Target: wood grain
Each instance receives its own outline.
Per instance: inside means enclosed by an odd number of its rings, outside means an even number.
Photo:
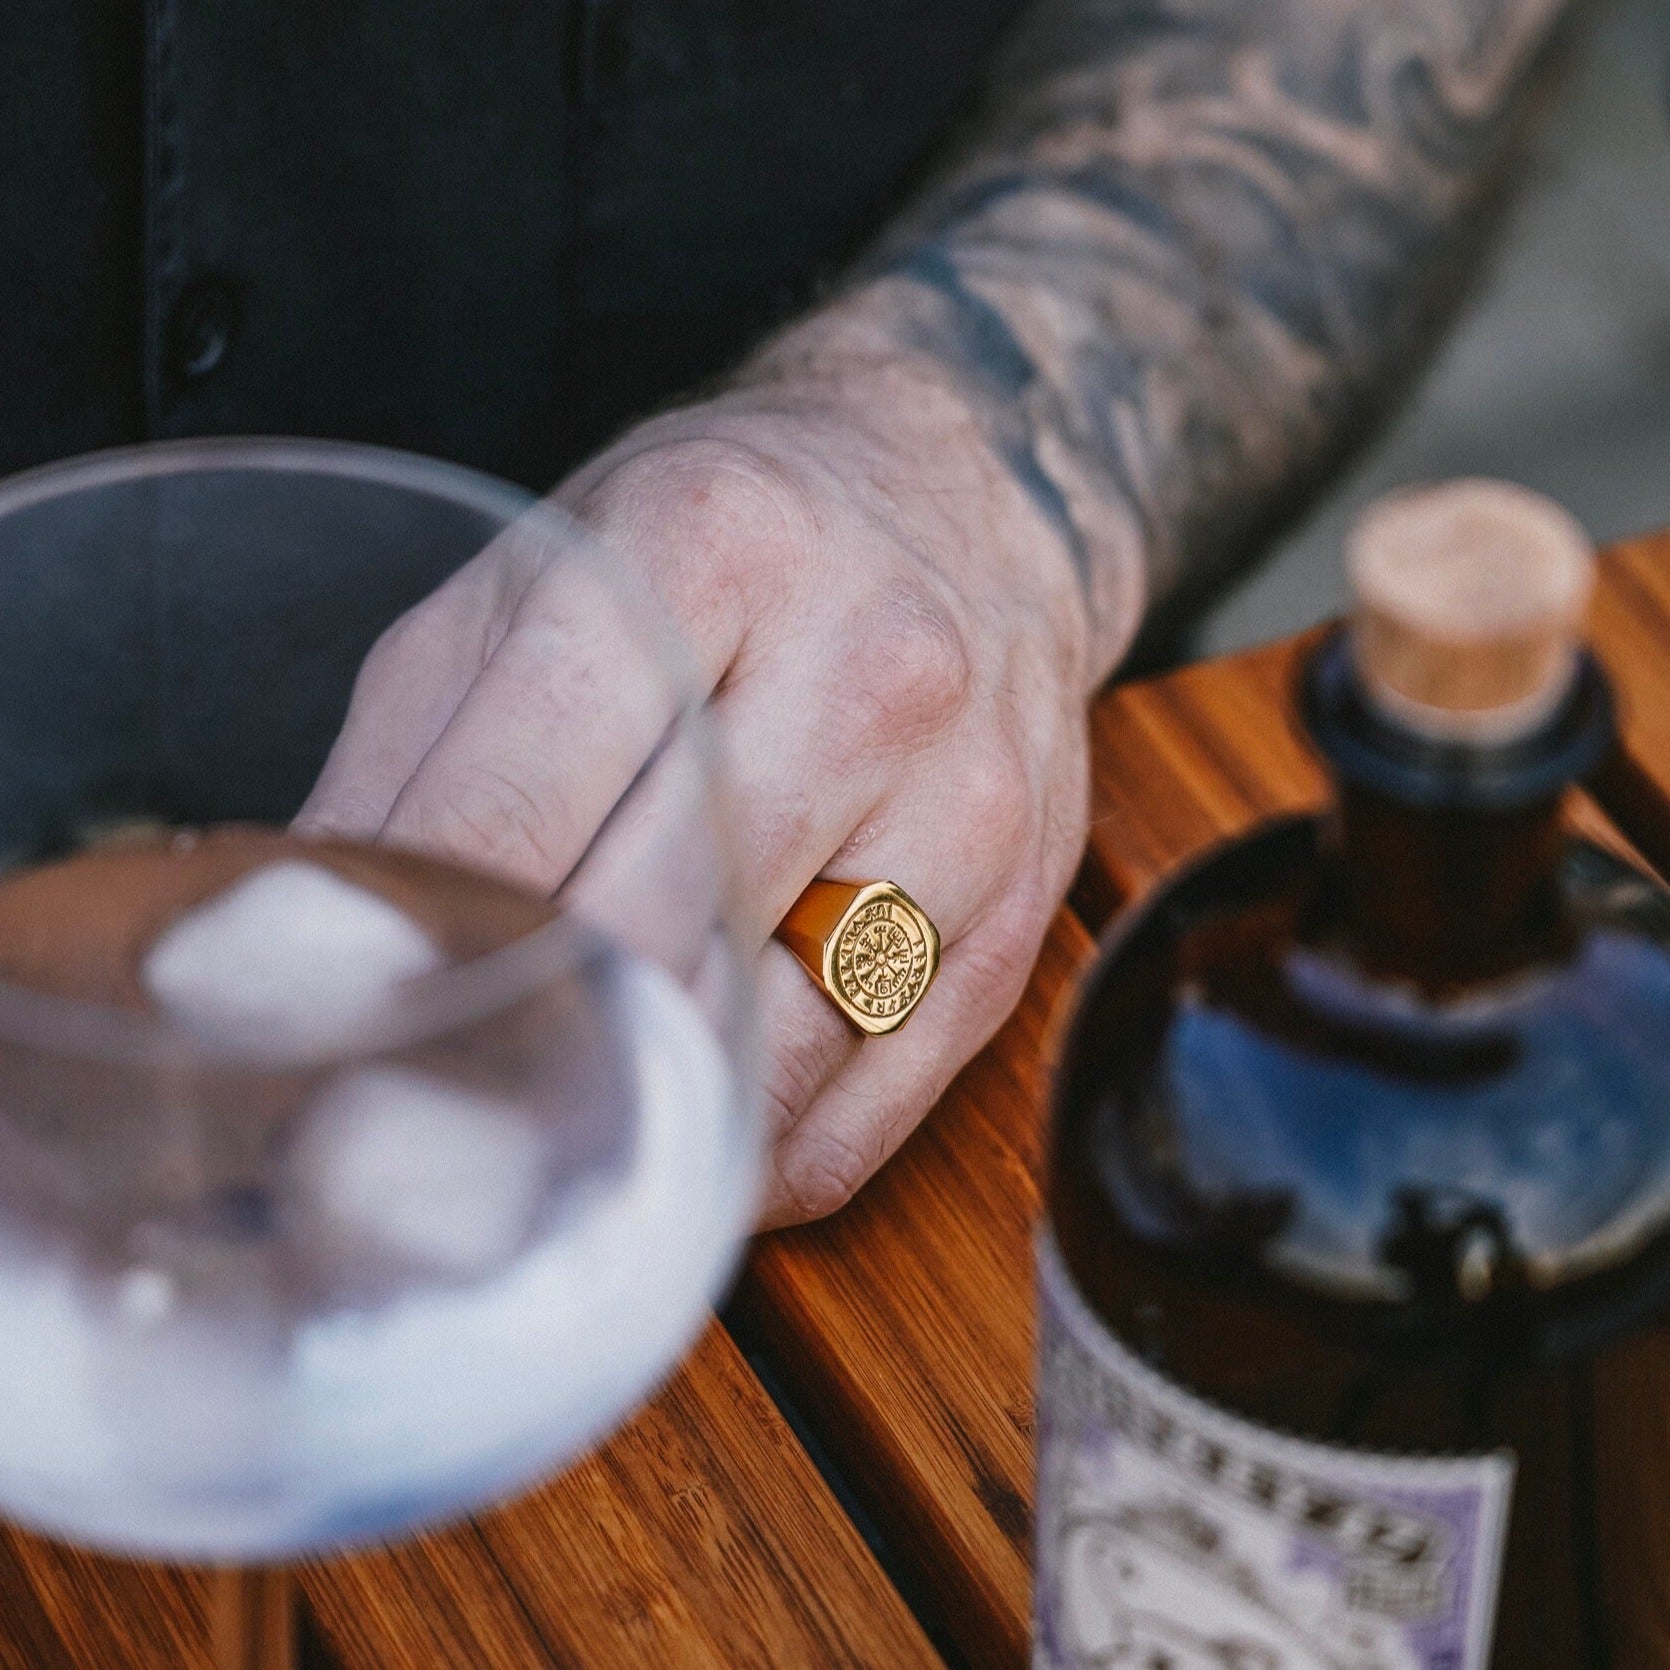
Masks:
[[[297,1670],[297,1601],[292,1572],[285,1566],[220,1568],[211,1575],[211,1644],[215,1670]]]
[[[1105,888],[1120,898],[1136,897],[1167,872],[1212,844],[1262,819],[1319,807],[1328,795],[1327,777],[1296,716],[1292,698],[1303,663],[1319,636],[1313,633],[1222,660],[1198,665],[1109,693],[1093,712],[1093,819],[1087,861],[1102,870]],[[1569,828],[1639,864],[1652,863],[1589,792],[1575,791],[1568,796],[1564,815]],[[1667,584],[1663,635],[1665,671],[1660,705],[1670,721],[1670,589]],[[1670,727],[1658,745],[1665,793],[1670,794]],[[1638,661],[1611,656],[1639,683]],[[1610,562],[1603,569],[1602,596],[1609,596]],[[1670,852],[1670,841],[1654,850]]]
[[[1196,665],[1162,678],[1118,687],[1099,701],[1092,715],[1093,788],[1090,857],[1101,866],[1118,896],[1131,899],[1187,858],[1259,820],[1319,805],[1327,792],[1323,771],[1292,713],[1292,696],[1302,662],[1318,635],[1311,634],[1231,658]]]
[[[715,1325],[661,1395],[601,1451],[533,1495],[479,1519],[393,1548],[300,1568],[300,1587],[325,1650],[344,1670],[537,1670],[543,1666],[708,1668],[894,1666],[933,1670],[941,1661],[728,1337]],[[114,1561],[0,1527],[0,1670],[212,1670],[210,1586],[205,1573]]]
[[[1037,1212],[1046,1042],[1063,994],[1091,951],[1088,934],[1064,912],[1051,929],[1034,981],[1014,1017],[875,1181],[843,1212],[824,1222],[761,1238],[736,1301],[810,1418],[837,1445],[844,1470],[934,1605],[963,1655],[976,1666],[1017,1666],[1025,1660],[1028,1620],[1032,1446],[1032,1317],[1030,1229]]]
[[[661,1395],[595,1455],[528,1497],[464,1526],[388,1550],[303,1568],[301,1583],[324,1643],[346,1670],[431,1670],[558,1666],[768,1670],[772,1667],[938,1666],[938,1657],[725,1333],[715,1325]]]
[[[349,1670],[372,1665],[394,1670],[519,1667],[540,1670],[557,1662],[503,1575],[473,1522],[387,1548],[301,1567],[297,1575],[315,1631],[333,1662]]]
[[[1662,866],[1670,854],[1670,532],[1622,544],[1606,554],[1593,611],[1595,644],[1610,673],[1619,699],[1622,747],[1597,780],[1597,795],[1624,831]]]
[[[205,1573],[109,1559],[0,1526],[0,1668],[14,1670],[210,1670],[209,1584]]]

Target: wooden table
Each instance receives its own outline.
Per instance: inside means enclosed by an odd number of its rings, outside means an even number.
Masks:
[[[524,1670],[552,1667],[1022,1666],[1026,1659],[1032,1434],[1030,1226],[1038,1209],[1042,1086],[1062,1005],[1109,914],[1187,856],[1267,815],[1312,804],[1323,790],[1319,771],[1287,714],[1300,640],[1109,692],[1094,711],[1095,814],[1087,860],[1017,1013],[881,1176],[835,1219],[759,1241],[732,1306],[658,1398],[597,1454],[532,1496],[449,1531],[385,1552],[306,1567],[302,1577],[310,1662],[334,1670]],[[0,1528],[0,1668],[185,1670],[207,1664],[206,1590],[200,1576],[107,1561]],[[1595,633],[1624,701],[1624,748],[1570,815],[1588,830],[1670,864],[1670,533],[1607,554]]]

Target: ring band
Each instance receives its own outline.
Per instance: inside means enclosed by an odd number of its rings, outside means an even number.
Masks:
[[[809,885],[777,928],[777,936],[847,1019],[868,1035],[881,1035],[903,1027],[938,973],[940,938],[930,918],[902,889],[889,882],[848,883],[818,880]]]

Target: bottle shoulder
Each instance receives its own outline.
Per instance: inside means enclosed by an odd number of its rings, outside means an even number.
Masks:
[[[1436,996],[1360,967],[1330,923],[1328,863],[1314,819],[1273,826],[1190,870],[1124,926],[1092,978],[1062,1063],[1053,1167],[1080,1203],[1099,1202],[1119,1239],[1221,1273],[1254,1265],[1268,1280],[1350,1303],[1405,1305],[1417,1295],[1448,1302],[1496,1289],[1554,1289],[1606,1274],[1670,1232],[1670,894],[1588,842],[1570,842],[1559,879],[1566,931],[1559,954],[1507,977]]]

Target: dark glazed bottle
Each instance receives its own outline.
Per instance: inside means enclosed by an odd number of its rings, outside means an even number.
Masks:
[[[1581,530],[1547,500],[1501,484],[1466,482],[1383,501],[1353,536],[1357,619],[1318,650],[1303,678],[1305,719],[1339,790],[1329,814],[1272,826],[1198,863],[1118,928],[1083,996],[1060,1074],[1040,1275],[1039,1491],[1035,1666],[1174,1670],[1664,1670],[1670,1667],[1670,1116],[1670,894],[1561,825],[1562,794],[1609,746],[1613,718],[1604,676],[1577,643],[1591,565]]]

